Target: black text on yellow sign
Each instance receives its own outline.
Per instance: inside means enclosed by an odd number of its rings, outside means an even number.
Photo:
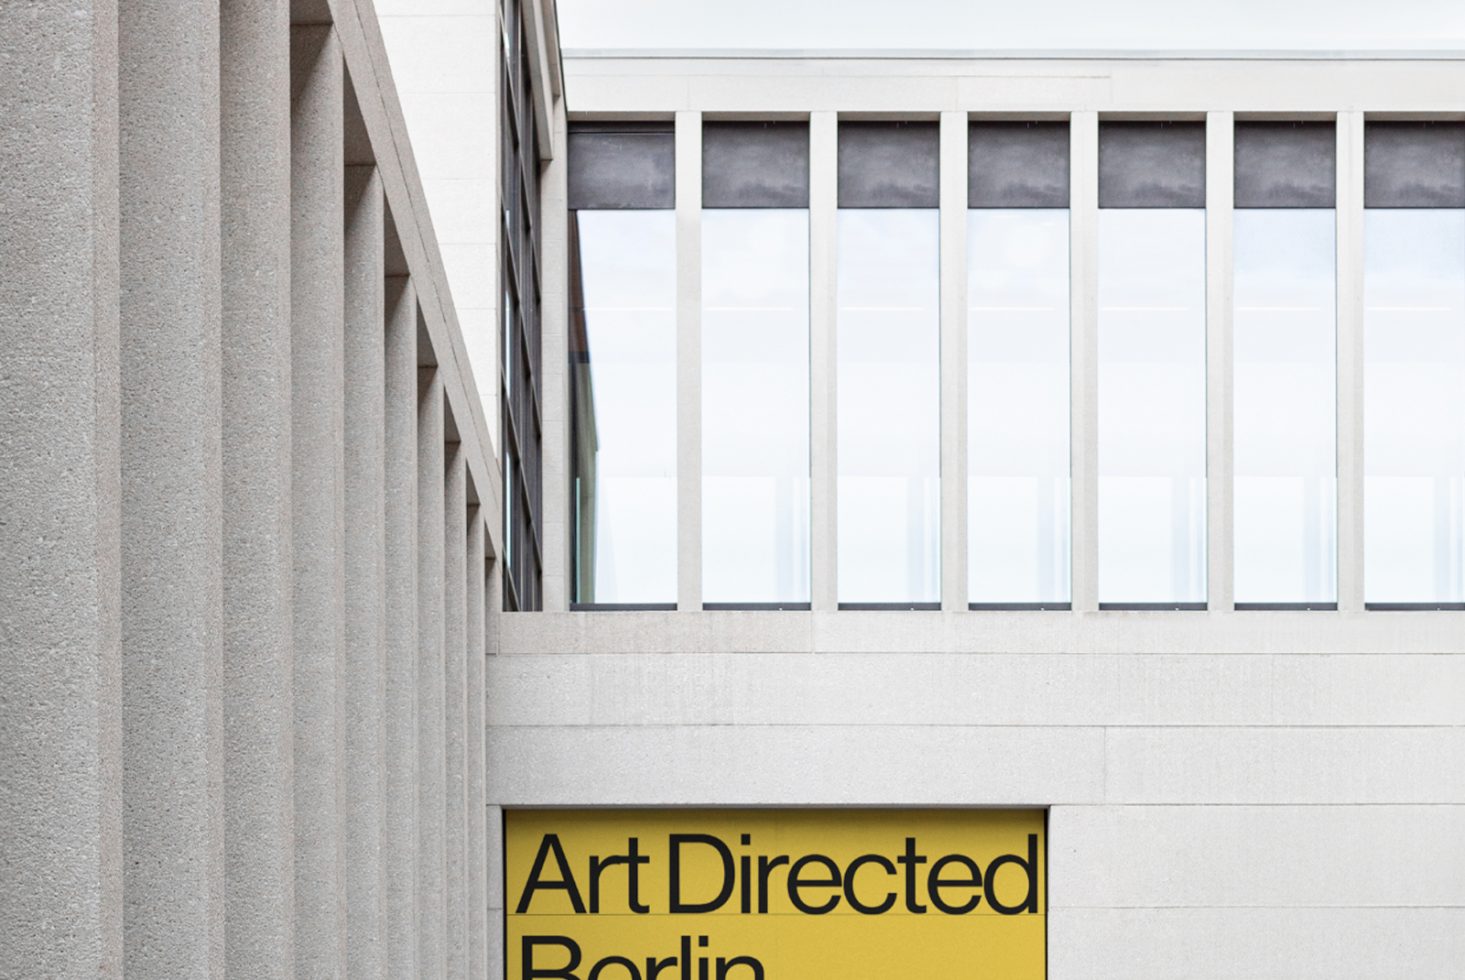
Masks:
[[[943,810],[784,810],[520,811],[505,812],[507,980],[883,980],[887,978],[1027,980],[1046,976],[1046,846],[1043,811]]]

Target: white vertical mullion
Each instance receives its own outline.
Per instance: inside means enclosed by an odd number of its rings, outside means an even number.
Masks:
[[[1228,612],[1234,604],[1234,550],[1233,521],[1234,451],[1233,408],[1234,355],[1233,330],[1234,281],[1233,252],[1234,208],[1234,113],[1227,111],[1207,114],[1206,217],[1207,308],[1206,312],[1207,430],[1207,583],[1208,609]]]
[[[967,422],[966,359],[967,333],[967,263],[968,117],[966,111],[945,111],[940,116],[940,357],[941,602],[943,611],[966,610],[968,602],[967,563]]]
[[[1070,123],[1071,181],[1070,236],[1071,483],[1072,608],[1079,613],[1098,610],[1098,365],[1097,361],[1098,115],[1092,111],[1073,112]]]
[[[837,610],[837,242],[838,234],[837,187],[838,117],[833,111],[811,113],[810,124],[810,279],[811,510],[812,607],[816,612]]]
[[[702,601],[701,453],[701,112],[686,111],[675,114],[675,176],[677,251],[677,418],[678,610],[699,611]]]
[[[543,545],[542,610],[561,613],[569,608],[573,564],[570,558],[573,515],[570,510],[571,457],[568,356],[568,222],[555,220],[542,223],[541,383],[542,469],[543,500],[541,533]],[[567,153],[561,152],[546,162],[541,181],[541,210],[544,215],[567,215]],[[565,147],[567,142],[566,124],[562,105],[556,104],[552,118],[554,146]]]
[[[1363,297],[1364,115],[1360,111],[1339,112],[1337,119],[1337,282],[1338,542],[1338,604],[1341,611],[1361,611],[1364,607],[1364,515],[1363,364],[1364,360]]]

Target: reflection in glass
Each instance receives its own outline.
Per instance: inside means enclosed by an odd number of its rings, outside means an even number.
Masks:
[[[1336,601],[1336,369],[1334,212],[1330,209],[1242,209],[1235,212],[1234,386],[1234,524],[1235,598],[1238,603],[1331,603]]]
[[[570,342],[573,444],[574,602],[624,605],[676,602],[676,255],[675,212],[671,210],[573,211],[572,300],[576,308]]]
[[[1099,227],[1098,407],[1099,499],[1099,598],[1101,603],[1200,604],[1206,601],[1206,544],[1205,211],[1196,209],[1101,209]]]
[[[1465,210],[1369,209],[1366,213],[1364,445],[1365,471],[1365,601],[1373,603],[1458,603],[1465,600],[1465,584],[1462,580],[1462,541],[1465,537],[1465,342]]]
[[[837,339],[838,599],[844,603],[939,603],[940,506],[939,261],[939,212],[934,209],[840,209],[838,216],[838,335]]]
[[[801,209],[709,209],[702,212],[702,501],[703,599],[709,603],[807,603],[809,599],[809,294],[808,211]]]
[[[968,454],[969,598],[972,603],[1061,604],[1070,600],[1070,513],[1069,222],[1067,210],[1018,209],[1000,210],[975,209],[968,212]]]

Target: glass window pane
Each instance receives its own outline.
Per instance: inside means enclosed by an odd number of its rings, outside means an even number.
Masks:
[[[933,209],[841,210],[838,215],[838,335],[837,340],[838,600],[846,603],[939,602],[940,507],[939,260],[939,212]]]
[[[1099,227],[1099,597],[1101,603],[1203,603],[1206,598],[1206,544],[1205,211],[1193,209],[1101,209]]]
[[[1067,210],[982,210],[968,213],[968,460],[969,598],[976,603],[1067,603],[1070,597],[1070,515],[1069,218]]]
[[[1365,598],[1367,602],[1454,603],[1465,601],[1461,539],[1465,537],[1465,356],[1465,210],[1368,209],[1365,213]]]
[[[807,603],[809,599],[809,292],[808,211],[803,209],[709,209],[702,212],[702,474],[703,598],[710,603]]]
[[[580,308],[572,329],[570,363],[573,397],[573,496],[575,536],[574,600],[583,603],[667,603],[676,601],[677,528],[676,439],[676,253],[675,212],[670,210],[572,212],[577,228],[574,279],[578,279]]]
[[[1334,212],[1330,209],[1242,209],[1234,214],[1234,522],[1235,600],[1242,603],[1328,603],[1336,601],[1336,353]]]

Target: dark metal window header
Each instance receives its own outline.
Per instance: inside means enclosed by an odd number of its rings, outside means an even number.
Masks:
[[[939,133],[937,124],[921,122],[841,122],[838,131],[838,206],[842,208],[935,208],[939,206]]]
[[[1367,122],[1365,128],[1365,206],[1371,208],[1465,208],[1465,123],[1447,122],[1391,122]]]
[[[1330,122],[1268,122],[1236,122],[1234,133],[1234,207],[1242,208],[1334,208],[1336,204],[1336,126]]]
[[[593,209],[670,209],[675,207],[675,144],[671,123],[593,123],[571,125],[568,134],[568,206],[570,210]]]
[[[809,127],[802,122],[707,122],[702,127],[702,204],[704,208],[807,208],[809,203]]]
[[[1205,208],[1206,135],[1204,122],[1101,122],[1099,134],[1099,208]]]
[[[1068,208],[1070,204],[1070,146],[1069,125],[1065,122],[975,122],[970,125],[968,139],[968,208]]]

